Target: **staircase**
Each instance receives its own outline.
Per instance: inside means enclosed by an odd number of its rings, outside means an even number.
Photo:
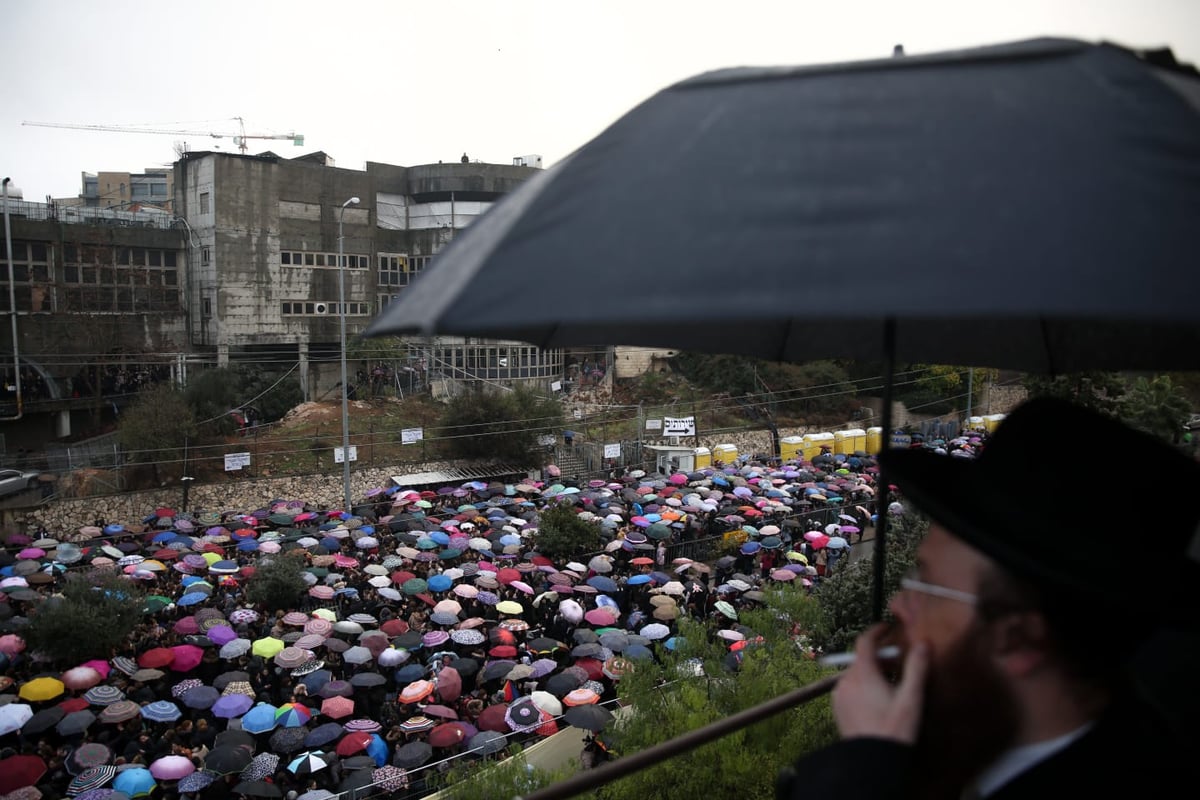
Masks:
[[[582,452],[575,449],[560,445],[555,447],[552,463],[559,467],[563,478],[573,478],[582,476],[589,470]]]

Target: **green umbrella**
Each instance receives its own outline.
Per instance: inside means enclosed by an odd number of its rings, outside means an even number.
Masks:
[[[329,569],[322,567],[310,567],[305,571],[319,578],[325,578],[329,573]]]
[[[402,584],[401,588],[404,593],[410,595],[415,595],[427,591],[428,585],[424,579],[414,578],[406,581]]]
[[[170,598],[159,595],[151,595],[146,597],[142,605],[142,612],[148,614],[155,613],[172,604],[174,601]]]
[[[671,537],[671,530],[667,525],[660,523],[655,523],[646,530],[646,536],[656,540],[664,540]]]
[[[447,548],[439,553],[439,558],[443,560],[447,560],[459,557],[463,552],[457,548]]]
[[[280,526],[290,525],[294,522],[294,518],[292,515],[284,514],[273,514],[268,516],[268,520],[273,524]]]

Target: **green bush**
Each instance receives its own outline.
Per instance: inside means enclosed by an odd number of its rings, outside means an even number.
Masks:
[[[39,604],[31,615],[29,625],[21,632],[32,651],[42,653],[59,665],[72,666],[94,658],[107,659],[142,620],[143,593],[138,582],[127,579],[115,572],[98,570],[88,573],[72,573],[62,579],[61,597],[53,597]]]
[[[293,551],[281,554],[270,559],[260,559],[256,573],[248,580],[246,587],[246,597],[254,604],[260,606],[269,612],[295,607],[307,585],[301,576],[306,563],[303,556]]]
[[[529,463],[539,435],[548,434],[558,435],[563,425],[562,407],[556,399],[537,396],[529,389],[519,388],[510,392],[493,391],[486,389],[469,391],[452,399],[441,418],[437,437],[446,440],[452,458],[505,460],[521,465]]]
[[[566,504],[553,505],[539,515],[538,531],[535,537],[535,547],[541,554],[559,561],[571,560],[579,556],[596,551],[602,547],[602,539],[599,525],[580,518],[572,505]]]

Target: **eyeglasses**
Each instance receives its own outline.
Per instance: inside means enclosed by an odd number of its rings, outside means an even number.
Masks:
[[[912,569],[901,578],[900,583],[902,590],[919,593],[963,603],[973,606],[978,603],[978,597],[973,594],[935,584],[924,582],[919,579],[917,569]]]

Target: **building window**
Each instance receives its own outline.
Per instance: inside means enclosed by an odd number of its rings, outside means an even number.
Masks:
[[[378,285],[383,286],[407,286],[409,281],[409,259],[405,254],[381,253],[378,256]]]
[[[212,299],[207,297],[202,299],[202,314],[203,318],[212,318]]]
[[[280,255],[280,266],[323,268],[328,269],[336,269],[338,261],[337,253],[323,253],[303,251],[293,251],[281,250]],[[367,269],[369,264],[369,257],[365,255],[353,254],[344,254],[347,269]]]
[[[179,307],[177,256],[175,251],[144,248],[120,248],[74,244],[64,247],[61,283],[65,291],[65,302],[61,308],[70,312],[116,312],[120,313],[177,312]],[[83,285],[96,288],[85,290],[74,288]]]
[[[12,288],[16,311],[49,312],[54,310],[54,287],[51,282],[53,253],[43,242],[24,243],[14,241],[11,246],[13,257],[12,266],[13,284]],[[5,250],[0,248],[0,277],[7,281],[9,264]],[[0,310],[7,311],[11,309],[8,291],[0,291]]]
[[[201,192],[199,195],[199,213],[203,215],[210,213],[210,193],[206,192]]]
[[[281,305],[281,314],[285,316],[337,316],[339,312],[339,304],[335,301],[283,301]],[[347,302],[346,307],[346,316],[367,316],[371,314],[370,304],[361,302]]]
[[[201,266],[210,266],[210,247],[201,247]]]

